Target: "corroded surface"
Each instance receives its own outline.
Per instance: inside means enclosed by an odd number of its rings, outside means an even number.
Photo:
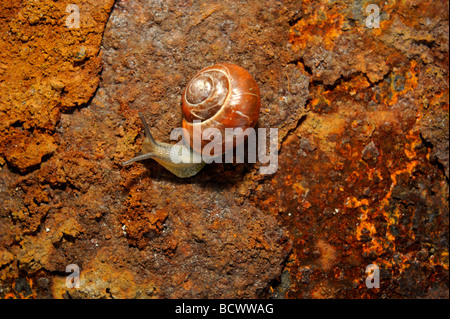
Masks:
[[[70,1],[80,6],[81,28],[69,30],[65,25],[67,2],[42,1],[4,2],[0,5],[1,44],[8,49],[0,52],[0,205],[0,297],[79,298],[165,298],[190,297],[361,298],[448,297],[448,3],[378,3],[380,10],[380,29],[366,28],[365,1],[265,1],[242,2],[144,1]],[[256,164],[209,164],[198,176],[185,180],[178,179],[151,160],[123,168],[119,164],[139,151],[143,138],[138,112],[143,112],[156,139],[167,142],[172,129],[181,125],[180,98],[185,85],[198,70],[217,62],[234,62],[246,68],[261,86],[262,106],[258,126],[279,128],[279,166],[276,175],[260,175]],[[76,263],[81,269],[81,286],[78,290],[65,288],[65,267]],[[365,287],[365,266],[374,263],[381,268],[381,281],[379,290]]]
[[[357,2],[325,6],[321,3],[303,2],[301,18],[292,26],[290,41],[298,54],[299,65],[311,79],[311,99],[308,106],[311,112],[306,120],[283,144],[280,159],[280,174],[258,186],[252,195],[252,201],[258,207],[270,207],[289,227],[294,248],[283,277],[288,284],[277,287],[273,293],[287,297],[329,298],[352,297],[448,297],[448,46],[448,3],[417,3],[412,7],[392,2],[380,5],[380,29],[367,29],[365,23],[366,17]],[[380,266],[381,289],[366,289],[364,277],[365,266],[373,263]],[[270,196],[280,190],[278,197]]]

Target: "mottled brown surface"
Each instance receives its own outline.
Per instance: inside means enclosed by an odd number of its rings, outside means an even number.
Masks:
[[[0,70],[0,298],[176,298],[251,297],[306,298],[448,298],[448,3],[418,2],[403,4],[394,2],[324,1],[115,1],[46,1],[3,1],[0,8]],[[198,70],[217,62],[233,62],[246,68],[260,85],[262,104],[258,126],[279,128],[279,168],[275,175],[259,175],[258,164],[209,164],[196,176],[182,181],[151,160],[125,167],[119,164],[139,151],[144,134],[137,112],[143,112],[156,139],[167,142],[172,129],[181,125],[180,98],[185,85]],[[379,30],[366,28],[364,7],[371,2],[380,5],[381,21]],[[368,290],[365,285],[365,267],[373,262],[381,268],[381,288]],[[65,288],[65,267],[76,263],[81,269],[81,286],[78,290]],[[81,29],[66,28],[66,4],[80,5]]]

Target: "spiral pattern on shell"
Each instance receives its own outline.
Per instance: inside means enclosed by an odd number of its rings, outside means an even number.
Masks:
[[[206,140],[202,140],[199,149],[197,144],[193,142],[194,131],[198,135],[209,127],[217,128],[221,132],[222,140],[220,143],[222,148],[222,152],[226,152],[225,139],[225,128],[241,128],[244,130],[255,126],[259,116],[260,104],[260,96],[259,87],[248,71],[237,65],[228,63],[221,63],[206,68],[198,72],[188,84],[183,94],[181,108],[182,106],[183,118],[182,125],[190,135],[185,137],[189,140],[191,146],[196,152],[201,153],[204,146],[211,141]],[[233,147],[237,144],[234,142]]]

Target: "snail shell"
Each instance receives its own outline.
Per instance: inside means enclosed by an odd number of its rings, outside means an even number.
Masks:
[[[256,82],[250,74],[243,68],[237,65],[228,63],[219,63],[211,66],[199,71],[187,85],[183,94],[181,106],[183,114],[182,126],[186,129],[190,136],[184,136],[189,142],[194,151],[202,153],[203,147],[211,141],[202,139],[199,145],[193,142],[194,135],[201,136],[202,132],[209,128],[217,128],[221,133],[222,141],[219,141],[223,153],[227,152],[229,148],[236,146],[236,140],[226,145],[225,141],[228,137],[225,132],[225,128],[241,128],[244,130],[255,126],[259,116],[260,105],[261,105],[259,88]]]

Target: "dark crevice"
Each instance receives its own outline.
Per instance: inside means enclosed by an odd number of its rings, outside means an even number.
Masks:
[[[437,156],[435,156],[431,155],[429,160],[431,164],[436,165],[438,169],[442,171],[442,172],[445,177],[447,184],[449,184],[450,182],[450,180],[448,176],[446,175],[445,170],[446,172],[445,167],[443,163],[441,163]],[[425,147],[430,148],[428,149],[432,150],[434,149],[434,145],[430,142],[420,133],[419,135],[421,140]]]
[[[296,14],[296,15],[287,21],[290,27],[291,27],[295,26],[298,22],[302,20],[303,17],[302,14]]]
[[[96,95],[100,86],[100,84],[98,84],[95,90],[92,95],[86,103],[79,104],[62,113],[67,114],[73,115],[75,112],[76,111],[85,108],[89,106]],[[102,73],[102,71],[100,71],[98,75],[100,77]],[[58,122],[57,126],[59,124]]]
[[[44,271],[50,275],[53,275],[62,277],[66,277],[71,273],[69,272],[68,272],[60,270],[51,270],[51,271],[44,269]]]
[[[19,129],[22,131],[27,131],[33,134],[35,130],[39,131],[39,133],[43,133],[47,131],[47,130],[38,127],[32,126],[28,127],[30,128],[25,129],[23,126],[26,122],[26,120],[17,120],[17,121],[9,125],[13,128]],[[52,133],[52,131],[49,132]]]
[[[392,75],[392,68],[379,80],[375,82],[371,82],[366,73],[359,71],[353,72],[347,75],[342,75],[332,84],[324,84],[322,80],[315,78],[314,74],[311,68],[307,66],[302,56],[296,59],[288,62],[288,64],[292,64],[296,65],[301,64],[306,72],[310,78],[310,83],[311,87],[319,86],[323,86],[324,89],[328,91],[333,91],[339,86],[347,82],[351,81],[358,76],[364,76],[370,84],[366,89],[370,89],[378,85],[383,82],[387,79]]]
[[[108,293],[108,295],[111,299],[115,299],[112,294],[111,291],[111,289],[110,288],[106,288],[105,291],[107,295]]]
[[[341,75],[341,77],[336,80],[333,84],[323,84],[323,82],[317,80],[313,80],[312,83],[313,87],[315,85],[319,85],[323,86],[325,90],[329,91],[333,91],[338,87],[346,83],[351,81],[357,77],[361,75],[365,77],[371,84],[368,88],[370,89],[372,87],[378,83],[379,83],[379,81],[375,83],[371,83],[366,74],[360,71],[356,71],[358,72],[354,72],[347,75]],[[380,81],[384,81],[384,78],[381,80]]]
[[[307,72],[308,76],[313,77],[313,74],[312,69],[305,64],[303,57],[300,57],[296,59],[288,62],[288,64],[291,64],[296,65],[301,64],[306,72]]]
[[[279,140],[279,148],[278,152],[279,154],[281,153],[283,144],[288,137],[299,128],[300,125],[306,120],[307,116],[307,114],[302,114],[298,120],[297,121],[296,125],[290,129],[288,131],[282,138],[280,142]],[[308,101],[307,106],[309,103]]]
[[[378,85],[387,80],[391,76],[393,72],[392,67],[381,79],[377,81],[372,83],[368,78],[366,74],[364,74],[370,83],[370,86],[366,89],[370,89]]]
[[[21,170],[12,164],[6,159],[5,160],[7,164],[10,171],[15,174],[24,176],[32,173],[35,171],[40,169],[42,164],[46,162],[51,158],[53,157],[54,153],[54,152],[47,154],[46,154],[41,157],[41,162],[30,166],[25,169]]]
[[[10,127],[17,128],[23,128],[23,125],[25,122],[26,121],[18,120],[10,125],[12,126]]]
[[[434,39],[429,39],[431,40],[425,39],[416,39],[418,40],[413,40],[416,44],[423,45],[427,46],[431,50],[436,43]]]

